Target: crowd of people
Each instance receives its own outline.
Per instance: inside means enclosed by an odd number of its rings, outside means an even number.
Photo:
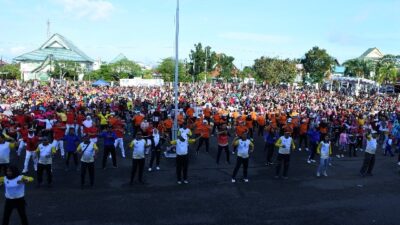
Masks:
[[[11,195],[6,193],[6,198],[15,203],[5,204],[8,209],[15,207],[20,210],[22,202],[16,186],[33,181],[33,178],[21,175],[11,156],[12,149],[16,151],[18,157],[25,157],[22,174],[28,174],[32,163],[37,186],[42,185],[45,171],[47,184],[51,185],[53,160],[65,159],[65,168],[69,171],[71,158],[77,170],[80,163],[81,185],[83,189],[88,172],[90,186],[94,186],[95,156],[102,153],[101,165],[104,170],[110,157],[112,161],[112,167],[117,168],[117,154],[124,158],[132,156],[132,169],[130,181],[133,185],[136,175],[139,183],[144,183],[143,175],[144,171],[160,170],[160,164],[163,150],[176,155],[176,176],[178,184],[188,184],[189,149],[195,149],[195,155],[204,149],[207,153],[214,145],[217,150],[216,164],[220,163],[221,154],[224,153],[227,164],[231,162],[231,154],[236,155],[236,162],[231,178],[232,183],[236,182],[237,172],[243,166],[243,182],[249,182],[248,173],[249,158],[254,151],[265,151],[265,166],[275,165],[275,178],[288,179],[290,156],[294,151],[308,151],[308,157],[304,159],[304,163],[312,164],[317,162],[316,157],[320,158],[316,176],[329,176],[327,172],[332,158],[355,157],[364,152],[364,160],[359,172],[360,176],[372,176],[376,152],[381,150],[382,154],[393,157],[400,147],[399,100],[397,95],[367,95],[353,96],[310,89],[280,88],[263,85],[259,86],[238,84],[181,84],[179,88],[178,111],[174,110],[174,94],[172,84],[159,87],[94,87],[84,84],[59,84],[43,85],[37,82],[21,83],[14,81],[1,81],[0,96],[0,171],[6,176],[0,180],[8,187],[12,183],[3,181],[18,179]],[[175,117],[179,127],[177,137],[173,140],[173,126]],[[210,138],[216,138],[216,142],[210,142]],[[146,168],[146,158],[148,154],[149,160]],[[397,162],[400,166],[400,153]]]

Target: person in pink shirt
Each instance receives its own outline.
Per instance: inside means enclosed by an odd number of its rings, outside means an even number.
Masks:
[[[348,139],[349,137],[345,129],[344,128],[340,134],[339,139],[339,148],[337,156],[336,154],[337,158],[343,158],[344,156],[344,151],[346,151],[348,144]]]

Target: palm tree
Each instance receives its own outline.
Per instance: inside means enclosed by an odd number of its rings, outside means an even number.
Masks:
[[[398,72],[396,66],[392,63],[383,63],[378,67],[377,72],[376,81],[380,84],[385,83],[385,84],[397,82]]]
[[[346,66],[345,74],[350,76],[353,77],[365,78],[369,78],[370,72],[371,71],[372,71],[373,64],[371,61],[367,60],[356,59],[352,59],[347,61],[343,64]]]

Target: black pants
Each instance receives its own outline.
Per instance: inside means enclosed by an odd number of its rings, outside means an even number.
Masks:
[[[219,123],[215,123],[215,121],[212,129],[212,134],[215,134],[216,128],[219,128],[220,127]]]
[[[372,171],[374,167],[375,161],[375,154],[371,154],[367,152],[365,152],[365,155],[362,167],[360,171],[360,174],[364,175],[367,174],[372,174]]]
[[[200,148],[203,144],[204,142],[206,146],[206,152],[209,152],[209,138],[206,138],[200,137],[199,142],[199,144],[197,148],[197,152],[198,152]]]
[[[265,148],[267,151],[267,163],[272,163],[272,160],[275,149],[275,147],[274,143],[267,143],[265,144]]]
[[[222,151],[225,151],[226,157],[227,162],[230,163],[230,158],[229,145],[223,146],[218,145],[218,150],[216,162],[218,165],[220,158],[220,154],[221,156]]]
[[[247,172],[248,168],[249,158],[243,158],[239,156],[238,155],[235,167],[233,173],[232,178],[235,179],[238,171],[241,166],[242,164],[243,166],[243,175],[244,179],[247,179]]]
[[[117,166],[116,159],[116,155],[115,146],[113,145],[106,145],[104,146],[104,150],[102,166],[104,169],[106,166],[107,158],[109,155],[111,153],[113,165],[115,167]]]
[[[261,125],[263,126],[259,125],[258,130],[258,136],[263,136],[263,132],[264,132],[265,125]]]
[[[81,185],[82,187],[85,183],[86,170],[88,170],[90,182],[90,186],[93,186],[94,184],[94,170],[95,172],[94,166],[94,162],[89,163],[85,162],[81,162]]]
[[[67,152],[66,163],[67,168],[69,166],[69,162],[72,155],[73,159],[75,166],[78,166],[78,157],[77,152]]]
[[[188,166],[188,155],[177,155],[176,160],[176,169],[177,181],[181,181],[182,179],[182,174],[184,180],[187,180]]]
[[[290,155],[288,154],[278,154],[277,161],[276,172],[276,176],[279,176],[282,165],[283,163],[283,176],[286,177],[287,177],[289,166],[290,159]]]
[[[5,176],[6,175],[6,171],[9,165],[9,163],[3,163],[1,164],[0,165],[0,174],[1,176]]]
[[[355,144],[350,144],[349,147],[349,157],[353,157],[352,156],[356,157],[357,156],[356,153],[356,144],[354,143]]]
[[[301,148],[302,148],[303,142],[305,147],[306,145],[307,147],[307,134],[300,134],[299,137],[299,143],[298,147]]]
[[[52,182],[52,177],[51,164],[44,164],[38,163],[37,174],[38,185],[39,184],[41,184],[43,180],[43,172],[46,171],[47,175],[47,180],[48,184],[51,184]]]
[[[28,221],[25,208],[26,203],[25,202],[24,198],[22,197],[23,198],[14,199],[10,199],[6,198],[4,210],[3,219],[3,225],[7,225],[9,224],[9,220],[13,210],[16,209],[20,217],[22,225],[28,225]]]
[[[317,149],[317,145],[319,144],[312,142],[310,144],[310,154],[308,159],[311,160],[313,160],[315,156]]]
[[[160,162],[161,150],[160,146],[156,146],[153,150],[152,148],[150,162],[149,167],[151,168],[153,165],[154,160],[156,160],[156,166],[159,166]]]
[[[134,159],[133,158],[132,163],[131,180],[130,181],[132,184],[136,173],[136,170],[138,170],[138,178],[139,182],[143,182],[143,175],[145,160],[144,158],[142,159]]]

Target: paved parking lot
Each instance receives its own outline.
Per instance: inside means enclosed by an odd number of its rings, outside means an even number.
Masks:
[[[162,158],[161,171],[145,172],[146,185],[136,184],[129,186],[131,160],[118,158],[119,168],[100,170],[100,160],[97,161],[95,187],[81,190],[79,171],[65,171],[63,162],[57,157],[54,166],[54,183],[52,187],[36,188],[34,184],[27,188],[26,195],[28,216],[31,224],[46,225],[78,225],[95,224],[102,225],[155,224],[165,225],[170,224],[279,224],[322,224],[326,225],[365,224],[399,224],[400,216],[397,211],[400,200],[399,189],[399,174],[395,159],[378,154],[373,177],[362,178],[357,175],[362,162],[362,154],[355,158],[334,159],[328,171],[328,177],[319,178],[315,177],[316,165],[310,165],[306,163],[307,152],[296,152],[292,154],[288,180],[274,180],[274,167],[265,167],[265,154],[262,141],[257,138],[255,152],[252,156],[249,167],[249,183],[238,182],[233,185],[230,180],[235,160],[230,164],[225,163],[223,155],[220,165],[215,165],[216,149],[214,145],[209,154],[203,151],[198,156],[191,150],[189,169],[189,185],[176,185],[174,160]],[[16,212],[14,212],[11,224],[20,224]],[[0,205],[1,209],[5,201],[1,201]],[[242,177],[241,169],[238,178]],[[213,136],[211,143],[215,143]],[[111,167],[111,160],[107,163]],[[19,165],[23,163],[21,158]]]

